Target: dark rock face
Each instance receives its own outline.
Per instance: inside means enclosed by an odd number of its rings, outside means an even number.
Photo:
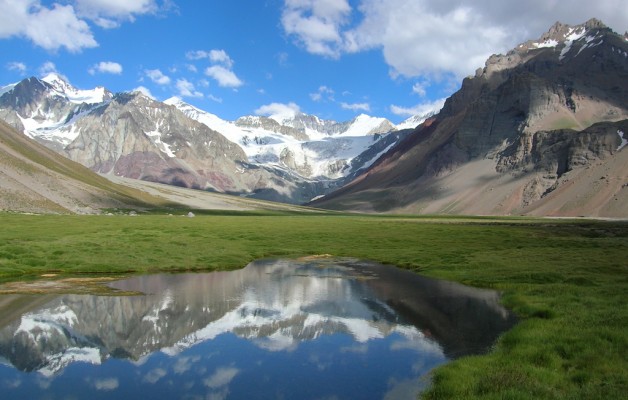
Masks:
[[[487,61],[485,67],[463,81],[461,89],[449,98],[439,114],[416,129],[411,135],[378,161],[364,174],[342,189],[318,202],[317,206],[343,208],[347,204],[361,203],[365,210],[372,209],[392,211],[396,209],[413,210],[412,204],[429,198],[438,199],[439,195],[432,192],[436,180],[457,173],[476,160],[490,160],[494,163],[493,180],[508,173],[522,179],[521,187],[539,186],[529,191],[507,210],[486,209],[487,213],[522,212],[560,185],[559,178],[568,172],[609,158],[616,154],[624,124],[619,121],[628,119],[628,41],[594,19],[582,25],[570,26],[557,23],[538,40],[526,42],[504,55],[493,55]],[[370,193],[370,199],[377,192],[377,200],[368,200],[360,194]]]

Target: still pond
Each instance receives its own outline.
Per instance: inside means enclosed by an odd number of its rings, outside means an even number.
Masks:
[[[0,295],[0,390],[2,398],[44,399],[414,399],[429,383],[429,370],[454,358],[488,351],[499,335],[514,325],[515,317],[500,305],[498,293],[428,278],[393,267],[352,259],[315,258],[296,260],[261,260],[237,271],[196,274],[165,274],[138,276],[109,284],[116,289],[142,293],[135,295]]]

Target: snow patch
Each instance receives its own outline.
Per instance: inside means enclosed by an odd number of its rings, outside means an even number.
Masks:
[[[18,83],[14,83],[3,87],[0,87],[0,97],[6,93],[7,93],[13,90],[14,88]]]
[[[624,132],[620,130],[617,131],[617,132],[621,140],[621,143],[616,150],[617,151],[619,151],[627,145],[628,145],[628,141],[624,136]]]
[[[571,50],[572,44],[576,41],[580,39],[584,36],[586,32],[585,28],[582,28],[577,31],[571,28],[565,38],[565,46],[560,53],[559,60],[563,60],[567,53]]]
[[[80,348],[76,347],[72,347],[59,354],[56,354],[48,358],[48,364],[39,370],[41,374],[47,377],[51,377],[69,365],[76,362],[82,362],[96,365],[100,365],[102,362],[102,357],[98,348],[85,347]]]
[[[84,103],[89,104],[101,103],[105,101],[108,93],[104,87],[100,87],[90,90],[80,90],[71,85],[68,81],[57,74],[51,73],[41,80],[51,85],[56,93],[67,98],[71,103],[80,104]]]
[[[19,327],[14,334],[24,333],[31,341],[35,343],[42,339],[50,339],[55,332],[64,335],[65,329],[74,325],[78,320],[76,314],[68,307],[63,305],[51,310],[44,310],[38,313],[28,313],[22,316]]]
[[[156,131],[146,132],[145,133],[153,142],[159,149],[161,151],[171,158],[176,158],[175,154],[172,150],[170,144],[166,143],[161,140],[161,132],[154,130]]]
[[[244,151],[250,163],[286,170],[296,167],[303,178],[323,177],[333,179],[341,178],[352,172],[348,167],[352,160],[373,145],[380,138],[369,134],[384,124],[386,120],[362,114],[354,119],[348,128],[338,134],[332,135],[309,128],[304,129],[309,140],[298,140],[291,136],[263,129],[261,117],[257,116],[243,117],[251,127],[242,127],[185,103],[177,98],[170,98],[165,103],[176,107],[189,117],[220,133],[232,142],[238,144]],[[287,126],[293,125],[291,121],[282,119],[281,123]],[[295,165],[286,166],[279,160],[289,161]],[[313,117],[315,122],[322,123],[317,117]]]
[[[555,47],[557,46],[559,42],[555,40],[551,39],[549,39],[541,43],[532,43],[532,46],[535,48],[550,48]]]

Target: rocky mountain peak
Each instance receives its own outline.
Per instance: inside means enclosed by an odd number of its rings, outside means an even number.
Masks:
[[[623,137],[628,121],[628,42],[598,20],[593,19],[575,26],[557,23],[538,39],[526,42],[505,54],[491,56],[475,76],[464,80],[460,90],[447,99],[441,112],[422,125],[347,186],[318,202],[317,206],[343,209],[346,204],[359,204],[362,210],[393,210],[401,212],[429,212],[496,213],[529,212],[547,213],[549,209],[558,215],[576,215],[594,213],[617,216],[626,214],[621,201],[628,193],[622,189],[625,181],[625,158]],[[596,183],[591,171],[596,168],[614,176],[604,188]],[[470,191],[476,191],[472,201]]]

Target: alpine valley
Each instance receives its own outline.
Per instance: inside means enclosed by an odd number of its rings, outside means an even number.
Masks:
[[[34,77],[0,88],[0,117],[19,131],[72,160],[115,181],[122,177],[295,204],[311,202],[317,207],[351,211],[409,213],[576,216],[624,217],[628,215],[628,138],[623,135],[628,131],[628,34],[619,35],[594,18],[577,27],[557,23],[539,39],[523,43],[504,55],[492,55],[473,77],[464,78],[461,89],[448,98],[441,110],[412,118],[396,127],[386,119],[362,115],[348,122],[324,121],[313,115],[299,114],[243,117],[231,122],[172,97],[163,103],[138,92],[112,93],[101,87],[91,90],[76,89],[62,75],[52,74],[40,79]]]

